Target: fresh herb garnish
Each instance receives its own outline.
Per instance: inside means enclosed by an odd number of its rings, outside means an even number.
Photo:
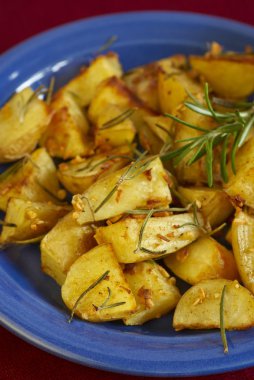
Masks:
[[[54,89],[55,85],[55,78],[53,75],[50,80],[49,86],[46,99],[46,104],[48,104],[48,106],[51,102]]]
[[[126,303],[125,301],[115,303],[111,304],[108,304],[109,301],[112,293],[110,288],[108,287],[107,286],[108,294],[106,299],[100,306],[92,305],[94,306],[96,311],[105,310],[103,309],[108,309],[120,306]]]
[[[185,164],[191,165],[206,154],[206,168],[209,188],[213,186],[213,172],[214,148],[218,145],[222,145],[220,165],[221,176],[224,182],[227,182],[228,178],[226,163],[229,155],[228,150],[229,139],[233,140],[231,152],[231,166],[234,174],[236,173],[235,162],[236,150],[244,144],[254,124],[254,103],[249,103],[247,109],[243,111],[236,110],[231,112],[218,112],[214,109],[210,100],[208,84],[206,82],[204,90],[205,105],[203,105],[192,96],[193,102],[187,101],[184,104],[187,108],[201,115],[211,117],[219,124],[217,128],[210,130],[196,126],[170,114],[164,114],[175,121],[203,133],[202,135],[185,139],[177,142],[185,142],[186,144],[174,150],[162,154],[160,158],[164,161],[173,160],[175,165],[178,165],[187,155],[192,154]]]
[[[99,129],[101,132],[101,130],[105,130],[113,127],[121,123],[125,120],[129,118],[136,110],[136,108],[131,108],[133,109],[128,109],[122,113],[110,120],[103,124]]]
[[[147,152],[146,150],[143,154],[138,157],[138,159],[131,164],[124,173],[118,180],[114,186],[113,188],[102,201],[96,208],[93,213],[97,213],[103,206],[115,193],[123,182],[126,181],[131,180],[145,171],[151,162],[151,161],[155,159],[155,157],[149,157],[145,159]]]
[[[228,353],[228,346],[226,334],[225,330],[224,319],[224,299],[225,295],[226,285],[224,285],[221,296],[220,305],[220,329],[221,337],[224,349],[224,353]]]
[[[68,320],[68,323],[71,323],[73,319],[74,315],[75,312],[77,307],[80,302],[88,292],[95,288],[95,287],[107,277],[110,272],[111,271],[107,270],[96,280],[86,289],[83,291],[76,301],[72,309],[71,314]]]
[[[130,161],[133,159],[129,156],[125,155],[111,155],[113,156],[108,156],[108,157],[99,161],[93,165],[92,164],[93,161],[92,160],[84,166],[81,167],[76,169],[75,172],[81,172],[86,170],[90,172],[91,172],[99,166],[100,166],[109,161],[111,161],[120,158],[126,159]]]

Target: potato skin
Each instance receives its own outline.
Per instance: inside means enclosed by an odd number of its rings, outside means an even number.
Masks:
[[[185,292],[177,305],[174,315],[173,322],[173,326],[177,331],[185,329],[207,329],[220,328],[220,304],[223,287],[226,286],[224,300],[224,324],[226,329],[231,330],[240,330],[249,328],[254,326],[254,297],[250,292],[236,281],[231,281],[223,279],[212,279],[203,281],[195,285]]]

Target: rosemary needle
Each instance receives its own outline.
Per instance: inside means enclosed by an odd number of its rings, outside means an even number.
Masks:
[[[221,296],[220,307],[220,329],[221,337],[223,344],[224,349],[224,353],[228,353],[228,346],[226,334],[225,330],[224,317],[224,299],[225,295],[226,285],[224,285]]]
[[[166,152],[162,152],[161,157],[162,161],[173,160],[176,167],[187,155],[189,157],[185,164],[191,165],[205,155],[206,157],[206,164],[207,178],[209,187],[213,187],[213,171],[214,149],[217,145],[222,145],[222,150],[220,160],[220,168],[221,176],[224,182],[228,182],[227,162],[230,155],[231,166],[234,173],[236,172],[235,163],[236,152],[243,144],[246,140],[254,124],[254,103],[245,103],[246,108],[242,111],[235,109],[234,112],[218,112],[214,109],[211,101],[209,97],[209,88],[206,82],[204,89],[205,106],[203,105],[192,96],[193,102],[187,100],[184,104],[187,108],[198,114],[212,118],[219,124],[217,128],[210,130],[203,127],[196,126],[171,114],[164,114],[169,118],[190,128],[202,132],[201,135],[176,142],[186,143],[183,146]],[[228,146],[231,137],[232,143],[231,153],[228,152]]]
[[[96,280],[86,289],[83,291],[76,301],[72,309],[71,314],[68,320],[68,323],[71,323],[73,319],[74,314],[78,305],[82,299],[83,299],[86,294],[94,288],[107,277],[110,272],[111,271],[107,270]]]

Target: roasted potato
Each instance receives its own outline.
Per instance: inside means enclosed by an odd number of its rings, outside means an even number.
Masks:
[[[222,278],[232,280],[238,279],[239,277],[234,257],[232,253],[214,239],[211,237],[204,236],[199,238],[189,245],[170,255],[163,260],[165,264],[175,275],[193,286],[203,280],[218,278]]]
[[[56,174],[56,168],[53,161],[44,148],[41,148],[34,151],[31,156],[18,162],[1,174],[0,179],[0,209],[5,211],[10,198],[20,198],[34,202],[45,202],[50,201],[54,203],[59,203],[66,195],[65,191],[60,189],[58,180]]]
[[[232,225],[231,237],[233,250],[239,273],[242,281],[245,287],[254,293],[254,215],[249,215],[246,211],[237,210]]]
[[[126,280],[119,264],[110,245],[101,245],[94,248],[79,258],[75,262],[71,267],[68,273],[65,281],[62,287],[62,297],[64,302],[69,309],[74,311],[80,318],[95,322],[99,322],[125,318],[132,312],[136,310],[136,303],[135,298]],[[88,292],[81,298],[85,291]],[[104,274],[104,279],[100,280]]]
[[[201,207],[200,211],[203,215],[205,219],[212,227],[216,227],[220,225],[233,213],[233,207],[228,196],[224,191],[219,188],[215,188],[199,187],[184,187],[180,186],[176,189],[180,195],[181,203],[185,206],[196,201],[200,202]]]
[[[132,143],[134,139],[136,134],[136,130],[133,122],[130,117],[132,110],[128,110],[125,110],[115,105],[108,105],[103,111],[98,118],[95,130],[95,147],[107,146],[116,147]],[[130,112],[128,117],[128,111]],[[135,112],[135,110],[132,111]],[[126,117],[123,116],[126,115]]]
[[[190,56],[190,63],[193,69],[195,69],[198,73],[202,75],[216,93],[223,97],[240,99],[249,96],[254,90],[254,57],[249,55],[225,54],[221,55],[194,56]]]
[[[74,216],[80,224],[90,223],[90,222],[108,219],[123,213],[128,210],[132,210],[138,208],[144,208],[167,207],[171,200],[171,196],[167,181],[167,177],[159,157],[149,162],[141,161],[137,163],[119,170],[100,179],[92,185],[81,195],[74,195],[72,202],[75,210]]]
[[[173,326],[177,331],[185,329],[207,329],[220,328],[220,307],[222,291],[225,285],[226,286],[223,306],[224,322],[225,329],[232,330],[236,330],[246,329],[254,326],[254,297],[250,292],[236,281],[232,281],[223,279],[214,279],[200,282],[189,289],[182,297],[177,305],[174,315]]]
[[[67,190],[73,194],[82,193],[97,180],[108,174],[116,171],[127,165],[132,160],[133,152],[133,147],[129,145],[125,145],[113,150],[109,153],[96,154],[89,158],[83,158],[77,157],[71,161],[62,163],[59,165],[57,174],[60,181]]]
[[[56,224],[58,220],[70,211],[70,206],[66,205],[56,205],[50,202],[32,202],[27,200],[15,198],[11,198],[8,202],[4,223],[0,239],[2,243],[16,242],[20,241],[29,240],[37,237],[41,237],[45,234]]]
[[[11,98],[0,111],[0,162],[9,162],[17,160],[32,152],[36,146],[42,134],[45,130],[49,121],[49,112],[46,103],[39,99],[36,93],[29,87],[19,92],[14,94]]]
[[[137,310],[128,317],[123,320],[126,325],[140,325],[151,319],[158,318],[174,309],[180,298],[180,293],[175,284],[175,278],[171,277],[162,267],[150,259],[149,261],[126,265],[124,269],[124,275],[135,297],[137,305]]]
[[[88,251],[96,245],[94,238],[94,230],[90,225],[82,226],[78,225],[73,218],[72,212],[71,212],[59,220],[55,226],[43,239],[40,246],[41,250],[41,263],[42,271],[52,277],[58,284],[62,285],[65,281],[66,275],[70,267],[77,259],[81,255]]]
[[[254,137],[252,137],[236,152],[236,175],[232,171],[231,164],[229,161],[228,165],[229,179],[228,183],[224,184],[224,188],[226,192],[230,197],[232,202],[237,206],[247,205],[248,206],[254,208],[254,201],[253,197],[254,185],[254,166],[253,162],[254,158]]]
[[[84,112],[80,107],[72,93],[66,91],[60,90],[54,97],[50,105],[50,109],[52,114],[52,118],[41,140],[41,145],[45,146],[51,156],[66,159],[74,157],[78,155],[84,156],[85,155],[91,155],[93,152],[93,144],[91,136],[89,134],[89,124]]]
[[[113,247],[119,262],[124,263],[132,263],[147,260],[150,258],[158,258],[171,253],[189,244],[200,236],[200,229],[194,225],[194,216],[190,213],[183,213],[183,214],[161,217],[153,217],[149,219],[144,227],[144,219],[136,219],[129,217],[106,227],[99,227],[96,231],[95,238],[99,244],[106,243],[110,243]],[[143,226],[143,235],[141,243],[139,248],[140,231]],[[200,225],[202,225],[202,219],[200,219]]]
[[[63,87],[63,91],[72,94],[76,99],[81,107],[87,106],[91,101],[96,91],[98,85],[104,80],[113,76],[117,77],[121,77],[122,73],[122,68],[116,53],[110,52],[104,55],[100,55],[95,58],[88,67],[84,67],[81,71],[81,73],[75,77]]]

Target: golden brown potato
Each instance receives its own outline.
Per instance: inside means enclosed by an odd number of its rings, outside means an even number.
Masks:
[[[36,237],[41,237],[45,234],[56,224],[58,220],[70,211],[70,206],[66,205],[56,205],[51,203],[41,202],[33,202],[26,200],[15,198],[11,198],[8,203],[1,236],[1,243],[17,242],[32,239]]]
[[[65,191],[60,189],[56,173],[56,168],[53,161],[44,148],[40,148],[33,152],[30,157],[18,162],[1,174],[0,181],[0,210],[6,210],[8,202],[10,198],[20,198],[36,202],[45,202],[50,201],[54,203],[58,203],[66,196]]]
[[[233,207],[231,203],[227,194],[222,190],[218,188],[194,187],[184,187],[178,186],[177,190],[181,197],[181,203],[185,206],[196,201],[200,202],[201,206],[200,212],[202,213],[205,219],[212,227],[216,227],[220,225],[231,215],[233,211]]]
[[[120,77],[122,74],[122,70],[117,53],[110,52],[104,55],[100,55],[95,58],[88,67],[83,68],[80,74],[75,77],[68,83],[63,87],[63,91],[73,94],[81,107],[84,107],[88,105],[92,99],[96,91],[98,85],[104,80],[113,76]]]
[[[42,134],[45,130],[49,121],[49,114],[47,106],[42,100],[38,99],[35,92],[29,87],[13,95],[0,111],[0,162],[8,162],[17,160],[32,152],[36,146]]]
[[[52,118],[41,140],[41,144],[45,146],[51,156],[65,159],[74,157],[78,155],[88,155],[93,153],[93,144],[91,136],[89,134],[89,124],[85,114],[78,104],[75,97],[69,92],[60,90],[55,95],[50,105],[52,116]]]
[[[149,261],[134,264],[126,265],[124,269],[124,275],[135,297],[137,305],[137,310],[128,317],[123,320],[126,325],[140,325],[151,319],[158,318],[174,309],[180,298],[180,293],[178,289],[175,285],[175,278],[171,277],[162,267],[150,259]]]
[[[194,242],[178,251],[173,253],[164,259],[165,265],[178,277],[192,285],[196,284],[203,280],[218,278],[222,278],[232,280],[238,279],[239,277],[234,257],[232,253],[214,239],[213,238],[204,236],[199,238]]]
[[[254,217],[246,212],[237,209],[235,217],[232,224],[232,230],[231,234],[232,244],[234,255],[241,279],[245,287],[249,289],[254,294]]]
[[[173,67],[167,71],[160,69],[158,76],[158,91],[160,107],[162,113],[166,113],[175,114],[177,110],[189,96],[187,90],[194,95],[196,95],[202,92],[202,87],[188,75],[188,73]]]
[[[82,255],[96,245],[94,238],[94,230],[90,225],[84,226],[78,225],[74,219],[71,212],[61,219],[43,239],[41,242],[41,261],[42,271],[52,277],[58,284],[62,285],[65,281],[66,275],[71,265],[76,261],[78,257]]]
[[[254,60],[253,56],[232,54],[222,54],[224,55],[192,56],[190,58],[190,63],[195,70],[204,77],[207,82],[211,85],[214,91],[222,97],[231,98],[244,98],[251,94],[254,90]]]
[[[254,297],[250,292],[236,281],[231,281],[223,279],[214,279],[200,282],[199,284],[193,286],[183,295],[178,304],[174,313],[173,326],[176,330],[189,329],[205,329],[220,328],[220,308],[222,289],[226,286],[223,305],[224,323],[225,329],[231,330],[246,329],[254,325]]]
[[[144,120],[144,116],[158,116],[157,113],[152,110],[148,107],[129,90],[122,80],[113,76],[100,84],[91,102],[88,112],[89,119],[95,126],[98,122],[98,120],[101,115],[108,106],[115,106],[124,110],[135,110],[130,117],[130,119],[138,132],[140,142],[144,149],[154,153],[158,153],[161,146],[161,142],[148,126]]]
[[[230,197],[233,203],[237,206],[241,206],[244,204],[253,208],[254,208],[254,200],[253,196],[254,186],[254,166],[253,162],[254,158],[254,137],[252,137],[236,152],[236,175],[232,174],[231,163],[228,164],[229,177],[229,181],[224,186],[226,192]]]
[[[123,79],[132,92],[136,95],[146,104],[152,109],[160,113],[160,107],[158,95],[158,72],[162,69],[166,72],[170,72],[174,69],[181,68],[186,65],[186,60],[185,56],[181,55],[173,55],[175,56],[168,57],[133,69],[126,73],[125,74]]]
[[[101,113],[98,118],[95,130],[95,147],[107,146],[116,147],[132,143],[134,139],[136,134],[136,130],[133,122],[130,118],[132,110],[124,109],[115,105],[108,105]],[[128,115],[128,110],[130,115],[130,116],[123,117],[124,115]]]
[[[140,231],[144,223],[144,219],[136,219],[129,217],[106,227],[99,227],[96,231],[95,238],[99,244],[106,243],[110,243],[113,247],[119,262],[124,263],[132,263],[147,260],[150,258],[159,258],[175,251],[189,244],[200,236],[200,229],[194,225],[194,219],[192,213],[183,213],[183,214],[161,217],[151,217],[148,221],[143,232],[143,236],[140,250],[138,243],[139,243]],[[200,222],[202,226],[202,218]]]
[[[83,319],[95,322],[99,322],[125,318],[136,309],[136,303],[135,298],[124,276],[120,265],[117,261],[112,249],[111,245],[102,245],[94,248],[79,258],[75,262],[71,267],[67,275],[66,280],[62,287],[62,297],[65,304],[70,310],[75,309],[75,314]],[[96,283],[98,283],[79,300],[81,294]],[[104,276],[103,280],[99,281],[98,280]]]
[[[90,223],[94,221],[105,220],[121,214],[128,210],[132,210],[138,208],[150,208],[167,207],[171,200],[171,196],[167,181],[167,177],[159,157],[149,162],[142,161],[119,170],[100,179],[92,185],[81,195],[74,195],[72,202],[75,210],[74,216],[80,224]]]
[[[116,171],[127,165],[131,161],[133,154],[131,145],[125,145],[113,150],[109,153],[96,154],[89,158],[82,158],[78,157],[69,162],[64,162],[59,165],[57,174],[60,181],[68,191],[73,194],[82,193],[97,180],[108,174]]]

